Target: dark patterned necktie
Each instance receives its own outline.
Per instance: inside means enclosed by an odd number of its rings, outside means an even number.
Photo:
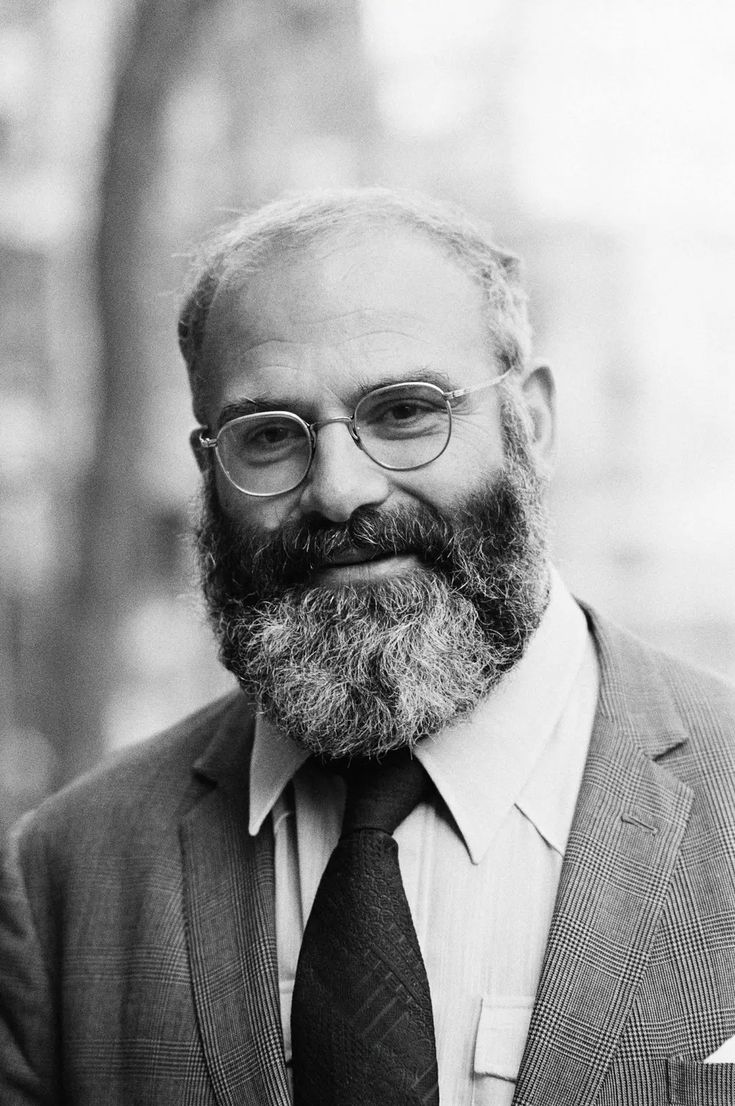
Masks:
[[[422,766],[404,749],[379,761],[352,762],[347,774],[347,799],[341,837],[324,872],[304,934],[295,980],[292,1011],[293,1067],[295,1106],[439,1106],[438,1079],[432,1009],[427,977],[399,871],[398,847],[392,833],[415,807],[430,784]]]

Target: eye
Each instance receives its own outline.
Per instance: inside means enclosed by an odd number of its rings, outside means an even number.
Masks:
[[[417,386],[402,388],[390,388],[365,397],[358,411],[358,428],[360,433],[382,437],[406,437],[432,433],[444,427],[448,418],[446,406],[441,394],[426,387]]]
[[[387,423],[392,422],[398,424],[419,420],[434,409],[424,401],[416,400],[402,400],[387,404],[378,412],[378,418],[382,421]]]
[[[220,447],[225,459],[233,459],[240,464],[259,465],[290,459],[294,454],[304,450],[308,452],[310,445],[307,431],[294,419],[270,415],[256,415],[237,420],[227,427],[220,437]]]
[[[283,444],[295,435],[295,426],[287,424],[272,423],[254,429],[243,435],[243,444],[252,447],[275,447]]]

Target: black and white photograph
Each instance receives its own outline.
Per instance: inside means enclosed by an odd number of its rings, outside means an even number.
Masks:
[[[0,1106],[735,1106],[735,8],[721,0],[0,0]]]

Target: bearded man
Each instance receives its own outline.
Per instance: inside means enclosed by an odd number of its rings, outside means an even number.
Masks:
[[[359,189],[279,201],[239,221],[205,248],[181,313],[180,336],[199,422],[191,441],[204,481],[198,546],[204,592],[223,660],[241,689],[52,798],[18,827],[8,845],[0,915],[0,1083],[3,1103],[389,1106],[393,1104],[531,1106],[735,1102],[727,1040],[735,1034],[735,899],[732,690],[650,649],[576,603],[548,561],[545,499],[554,443],[553,383],[549,368],[532,362],[526,306],[516,263],[459,213],[423,198]]]

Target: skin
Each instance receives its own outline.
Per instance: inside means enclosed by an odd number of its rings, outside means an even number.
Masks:
[[[244,287],[232,280],[218,290],[210,310],[204,348],[208,375],[207,420],[212,432],[236,412],[230,408],[248,398],[266,399],[273,408],[292,410],[308,421],[352,414],[357,400],[372,387],[407,380],[433,379],[444,388],[470,388],[492,379],[501,372],[488,346],[485,310],[480,290],[465,271],[429,240],[414,232],[399,230],[330,238],[285,256],[276,254]],[[235,489],[216,465],[217,490],[223,508],[237,525],[270,533],[289,523],[315,517],[335,523],[346,522],[358,507],[391,508],[421,501],[447,512],[458,506],[469,493],[489,485],[504,462],[498,389],[492,388],[464,400],[454,408],[452,437],[444,454],[425,468],[401,473],[382,469],[355,445],[344,423],[320,429],[315,457],[307,479],[293,491],[266,500],[248,496]],[[546,366],[526,369],[516,385],[532,427],[532,450],[540,467],[548,468],[552,459],[555,421],[553,380]],[[415,569],[413,557],[393,557],[367,563],[356,550],[321,574],[332,583],[359,581]],[[215,462],[211,452],[199,448],[194,434],[191,439],[200,468]]]

